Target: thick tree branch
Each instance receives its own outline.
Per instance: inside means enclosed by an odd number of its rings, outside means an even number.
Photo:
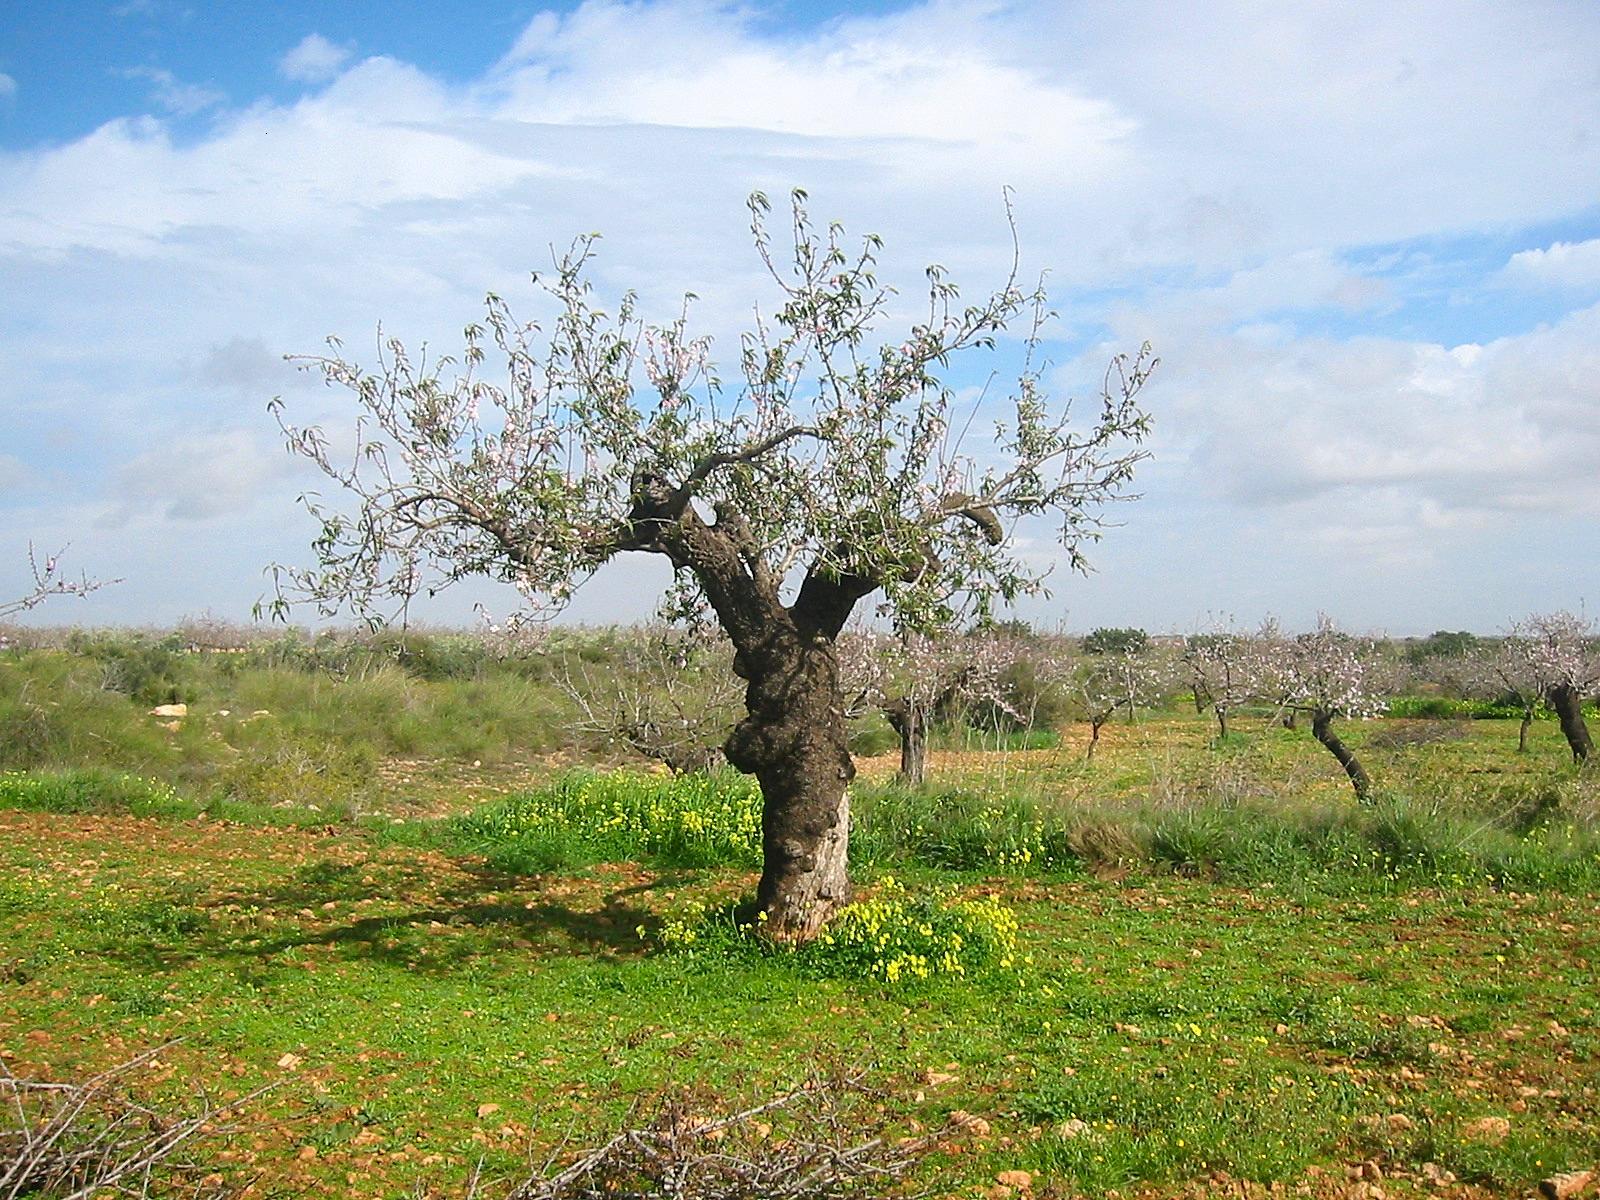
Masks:
[[[801,436],[821,439],[823,435],[814,426],[794,425],[735,452],[718,452],[701,459],[687,475],[673,498],[679,503],[686,503],[715,471],[727,466],[753,462],[787,442]]]

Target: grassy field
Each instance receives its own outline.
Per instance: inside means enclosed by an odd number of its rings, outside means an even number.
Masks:
[[[818,1072],[857,1074],[871,1090],[853,1119],[892,1138],[937,1133],[903,1190],[953,1196],[1266,1194],[1275,1186],[1315,1195],[1523,1195],[1553,1172],[1600,1164],[1600,780],[1572,768],[1548,721],[1519,755],[1514,721],[1380,720],[1348,729],[1380,788],[1376,805],[1358,809],[1336,764],[1307,734],[1249,720],[1222,746],[1207,719],[1173,710],[1107,728],[1092,762],[1074,725],[1026,750],[952,738],[920,791],[894,786],[892,756],[862,759],[853,857],[868,913],[830,945],[799,953],[768,949],[735,931],[732,905],[754,887],[756,794],[741,778],[566,774],[548,746],[480,758],[482,741],[445,752],[432,731],[403,747],[392,732],[409,676],[378,709],[283,686],[266,708],[332,759],[331,712],[376,750],[356,774],[360,803],[345,803],[338,771],[299,793],[216,786],[217,775],[173,767],[129,776],[125,759],[63,754],[0,778],[0,1056],[14,1076],[71,1080],[174,1041],[127,1082],[137,1094],[181,1110],[201,1087],[222,1100],[274,1085],[194,1153],[212,1183],[256,1195],[461,1196],[480,1165],[489,1197],[546,1156],[601,1142],[669,1096],[708,1113],[757,1102]],[[149,731],[153,764],[273,761],[269,733],[234,735],[215,698],[182,729]]]

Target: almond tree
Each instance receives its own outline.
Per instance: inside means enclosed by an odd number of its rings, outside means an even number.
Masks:
[[[631,294],[606,313],[586,276],[596,240],[580,237],[542,282],[555,314],[543,327],[517,321],[501,298],[490,296],[484,322],[468,326],[460,362],[411,355],[398,340],[385,342],[371,371],[344,357],[340,345],[304,364],[355,398],[354,453],[340,458],[321,430],[284,425],[288,444],[340,485],[353,512],[309,496],[306,505],[321,523],[312,570],[279,569],[278,608],[296,598],[372,616],[399,610],[421,589],[480,574],[518,585],[533,604],[559,608],[598,566],[627,551],[665,556],[677,574],[664,609],[677,614],[704,604],[732,643],[747,711],[724,745],[729,762],[762,784],[764,867],[756,898],[775,937],[808,939],[850,894],[846,865],[850,760],[835,645],[858,604],[875,595],[898,629],[933,632],[1041,587],[1040,575],[1011,547],[1008,521],[1033,516],[1054,517],[1070,563],[1083,567],[1083,545],[1101,532],[1100,509],[1129,483],[1149,421],[1137,399],[1154,362],[1147,351],[1113,360],[1097,403],[1077,424],[1047,396],[1037,347],[1048,312],[1042,290],[1018,287],[1016,268],[997,290],[967,305],[939,267],[929,268],[926,307],[904,335],[873,344],[895,294],[876,278],[877,237],[851,249],[838,226],[813,227],[801,192],[794,193],[791,254],[773,254],[765,197],[751,197],[753,241],[776,286],[775,310],[757,313],[739,345],[737,379],[725,385],[711,362],[709,338],[690,336],[686,313],[661,326],[642,322]],[[1028,329],[1013,350],[1019,369],[1008,399],[963,405],[941,375],[956,355],[989,348],[1016,322]],[[502,382],[484,373],[491,353],[506,364]]]
[[[1339,631],[1327,614],[1320,614],[1313,632],[1285,638],[1271,621],[1265,623],[1258,641],[1265,691],[1279,698],[1284,707],[1310,716],[1313,735],[1334,756],[1349,777],[1359,801],[1366,804],[1371,798],[1371,780],[1364,766],[1332,729],[1336,718],[1366,719],[1380,715],[1386,709],[1379,681],[1381,670],[1373,644]]]
[[[1181,659],[1193,686],[1197,710],[1210,707],[1217,719],[1220,737],[1225,740],[1229,734],[1229,715],[1256,695],[1259,685],[1261,659],[1249,637],[1227,626],[1219,625],[1209,632],[1193,634],[1186,639]]]
[[[1600,631],[1593,620],[1565,611],[1534,615],[1513,626],[1508,642],[1511,652],[1523,659],[1523,669],[1543,686],[1545,697],[1555,712],[1575,762],[1586,763],[1593,750],[1593,742],[1581,710],[1585,700],[1600,691]]]
[[[1091,726],[1091,738],[1085,754],[1086,762],[1094,756],[1102,729],[1119,710],[1125,712],[1131,721],[1137,708],[1157,703],[1164,697],[1171,680],[1171,663],[1160,655],[1146,648],[1129,645],[1122,649],[1081,655],[1069,668],[1065,660],[1055,665],[1056,673],[1066,673],[1069,688]]]
[[[1491,648],[1481,649],[1469,659],[1468,676],[1475,691],[1489,700],[1508,700],[1521,711],[1518,739],[1518,752],[1527,752],[1527,738],[1539,706],[1544,699],[1549,686],[1541,671],[1541,664],[1528,654],[1518,638],[1513,634]]]
[[[927,740],[930,725],[964,705],[985,701],[1006,711],[1012,711],[1003,686],[1003,675],[1019,651],[1013,640],[984,632],[936,637],[910,632],[898,635],[854,628],[840,637],[838,650],[844,695],[852,698],[847,716],[857,715],[871,707],[879,708],[899,738],[901,747],[900,779],[915,786],[925,781]]]
[[[574,729],[629,748],[679,774],[708,771],[722,762],[722,744],[737,719],[738,689],[726,643],[719,638],[706,639],[700,631],[659,626],[629,631],[603,662],[591,663],[581,655],[569,656],[554,678],[578,712]]]

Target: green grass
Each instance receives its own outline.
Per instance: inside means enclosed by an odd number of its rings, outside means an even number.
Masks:
[[[935,1126],[956,1109],[982,1116],[991,1131],[927,1162],[917,1180],[939,1194],[1023,1168],[1066,1195],[1139,1184],[1178,1188],[1216,1172],[1287,1182],[1378,1154],[1391,1176],[1434,1162],[1507,1195],[1527,1189],[1539,1168],[1592,1160],[1600,1117],[1584,1087],[1600,1059],[1600,948],[1592,929],[1593,894],[1508,893],[1481,886],[1391,894],[1255,887],[1155,874],[1120,879],[942,876],[968,898],[1010,907],[1027,964],[904,988],[865,971],[821,972],[802,955],[659,951],[655,933],[698,906],[717,912],[750,887],[748,871],[605,864],[528,876],[503,874],[474,857],[381,842],[357,825],[338,833],[112,815],[15,812],[0,816],[0,1038],[13,1069],[70,1075],[177,1035],[185,1039],[146,1086],[179,1094],[203,1078],[224,1094],[280,1082],[224,1148],[228,1171],[265,1172],[275,1188],[336,1187],[344,1194],[401,1195],[417,1180],[444,1196],[480,1159],[500,1179],[570,1134],[580,1142],[609,1136],[640,1097],[688,1086],[704,1104],[737,1103],[801,1079],[818,1061],[866,1069],[891,1124]],[[1462,1131],[1483,1114],[1510,1115],[1515,1135],[1499,1146],[1472,1142]],[[1395,1112],[1412,1124],[1399,1136],[1371,1125]]]
[[[853,798],[852,862],[859,868],[979,872],[1021,877],[1140,867],[1203,876],[1237,884],[1284,882],[1394,890],[1487,883],[1499,887],[1584,889],[1600,887],[1600,830],[1585,781],[1575,778],[1513,788],[1490,817],[1385,793],[1371,806],[1331,803],[1284,806],[1259,801],[1160,808],[1119,808],[1109,804],[1062,806],[1025,793],[995,796],[964,790],[910,789],[890,783],[859,784]],[[728,867],[754,869],[760,862],[760,793],[753,780],[732,772],[678,777],[650,773],[578,771],[542,787],[515,793],[464,816],[396,825],[370,817],[385,840],[482,857],[494,870],[523,875],[625,860],[663,868]],[[137,815],[210,816],[249,823],[285,824],[357,819],[360,812],[319,791],[271,806],[227,797],[192,803],[159,782],[99,771],[0,775],[0,806],[60,812],[129,811]]]

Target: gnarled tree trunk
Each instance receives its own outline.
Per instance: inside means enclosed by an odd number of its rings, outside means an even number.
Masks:
[[[1581,710],[1582,696],[1570,685],[1563,684],[1551,689],[1549,695],[1550,702],[1557,715],[1561,729],[1567,740],[1575,762],[1585,763],[1593,752],[1593,743]]]
[[[1518,747],[1518,752],[1526,752],[1528,735],[1534,719],[1534,710],[1531,705],[1524,708],[1519,728]]]
[[[1229,712],[1225,706],[1213,705],[1213,709],[1219,726],[1219,741],[1225,742],[1229,734]]]
[[[804,638],[791,629],[775,629],[760,648],[737,656],[734,669],[747,680],[747,714],[731,735],[724,750],[731,765],[758,778],[763,794],[763,871],[756,898],[769,936],[784,940],[808,940],[851,895],[846,866],[849,829],[848,785],[854,775],[838,683],[838,667],[832,640],[824,637]]]
[[[1359,801],[1364,804],[1370,802],[1371,782],[1369,776],[1355,755],[1332,730],[1332,715],[1320,711],[1312,714],[1312,732],[1316,739],[1332,753],[1349,777]]]
[[[913,698],[905,697],[884,707],[885,716],[900,738],[901,745],[900,780],[912,785],[920,785],[925,781],[928,723],[928,713]]]

